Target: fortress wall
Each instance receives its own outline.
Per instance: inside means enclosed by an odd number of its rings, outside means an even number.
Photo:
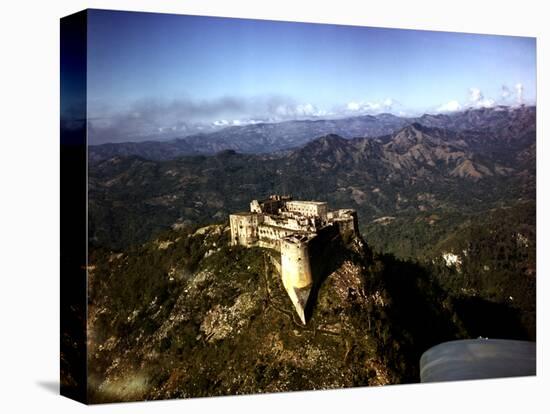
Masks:
[[[301,242],[291,241],[292,238],[282,240],[280,249],[281,251],[281,261],[283,284],[299,288],[307,287],[321,279],[326,268],[327,256],[330,252],[333,240],[339,237],[339,226],[328,226],[318,231],[314,237],[309,236],[305,242]]]
[[[287,211],[299,213],[305,216],[312,217],[320,217],[325,220],[327,216],[328,210],[328,204],[325,202],[319,202],[297,201],[287,201],[286,204]]]
[[[336,220],[335,223],[338,227],[340,231],[341,235],[342,234],[346,232],[350,232],[354,233],[356,230],[355,221],[353,217],[347,217],[349,218],[344,218]]]
[[[249,247],[255,244],[258,239],[258,235],[257,231],[259,223],[262,219],[263,216],[252,213],[240,213],[236,214],[230,214],[231,245],[241,245]]]
[[[337,210],[329,213],[329,220],[337,225],[341,234],[343,234],[346,232],[358,233],[358,222],[356,210],[346,209],[341,210]]]
[[[270,197],[262,201],[254,200],[250,203],[250,212],[269,214],[278,214],[279,209],[283,207],[286,201],[290,200],[290,196],[281,196],[271,195]]]
[[[262,248],[266,248],[273,249],[279,251],[280,251],[280,243],[278,240],[262,239],[260,238],[258,242],[258,246]]]
[[[295,230],[286,228],[260,224],[258,228],[259,247],[266,247],[278,250],[279,252],[281,249],[281,239],[291,234],[295,233]]]
[[[336,225],[329,225],[318,231],[317,236],[310,242],[308,247],[310,259],[310,264],[311,272],[314,283],[320,283],[327,275],[328,264],[331,260],[334,253],[333,249],[335,240],[340,239],[339,227]]]
[[[317,215],[324,221],[328,220],[327,219],[328,209],[328,204],[326,203],[319,205],[317,211]]]

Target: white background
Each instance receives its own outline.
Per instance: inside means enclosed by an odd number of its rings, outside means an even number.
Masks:
[[[248,2],[238,0],[178,1],[113,0],[97,1],[21,1],[2,2],[0,29],[0,143],[0,401],[0,412],[80,412],[87,409],[96,412],[163,412],[210,411],[281,412],[317,411],[324,412],[447,412],[451,413],[502,412],[550,412],[548,352],[548,305],[543,302],[550,296],[545,281],[549,269],[548,228],[548,166],[543,163],[550,155],[543,141],[543,118],[548,117],[549,32],[548,11],[544,10],[544,1],[516,0],[512,2],[498,1],[362,1],[334,0],[326,3],[294,0],[290,1]],[[538,376],[534,378],[476,381],[446,384],[393,386],[324,392],[315,392],[107,405],[88,408],[57,395],[59,338],[59,145],[59,18],[88,7],[287,20],[534,36],[538,37],[538,143],[537,150],[538,184]]]

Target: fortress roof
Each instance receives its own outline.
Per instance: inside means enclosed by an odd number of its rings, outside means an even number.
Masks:
[[[291,201],[286,202],[288,203],[292,203],[296,204],[297,203],[303,204],[320,205],[324,205],[328,203],[326,202],[316,201],[298,200],[293,200]]]

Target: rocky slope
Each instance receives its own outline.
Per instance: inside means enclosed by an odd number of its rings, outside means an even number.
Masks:
[[[449,240],[442,246],[448,254],[442,261],[428,264],[399,260],[390,255],[375,255],[360,237],[336,243],[329,259],[328,271],[317,295],[311,318],[305,326],[300,322],[282,285],[281,278],[271,263],[269,250],[228,246],[228,228],[224,225],[169,231],[140,246],[118,252],[92,248],[89,265],[88,346],[89,399],[92,403],[323,389],[419,382],[419,357],[432,346],[452,339],[485,337],[535,340],[534,270],[529,259],[502,261],[498,254],[532,254],[532,229],[523,228],[514,239],[515,246],[504,247],[512,214],[506,214],[508,222],[492,220],[496,232],[462,239],[465,229],[458,233],[456,244]],[[490,271],[476,277],[475,270],[478,261],[496,267],[493,278]],[[508,269],[507,264],[527,265],[526,272]],[[443,260],[451,254],[461,258],[449,266]],[[490,248],[496,242],[499,247],[493,254]]]
[[[106,251],[95,251],[91,259],[89,321],[89,344],[90,394],[92,402],[206,396],[336,388],[367,385],[381,385],[399,381],[399,375],[379,355],[374,323],[366,317],[386,305],[380,291],[367,289],[369,277],[369,250],[359,238],[338,249],[333,270],[322,285],[311,320],[304,326],[297,317],[282,285],[281,279],[271,264],[268,250],[227,247],[228,227],[214,225],[191,232],[173,231],[135,250],[117,254]]]

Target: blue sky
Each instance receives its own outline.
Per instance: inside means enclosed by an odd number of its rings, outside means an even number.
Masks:
[[[133,13],[94,10],[90,12],[88,34],[88,107],[97,141],[138,140],[168,131],[182,135],[204,129],[253,122],[322,117],[336,117],[384,112],[406,115],[415,115],[426,112],[441,112],[501,104],[534,103],[536,90],[536,44],[533,38],[374,28],[144,13]]]

